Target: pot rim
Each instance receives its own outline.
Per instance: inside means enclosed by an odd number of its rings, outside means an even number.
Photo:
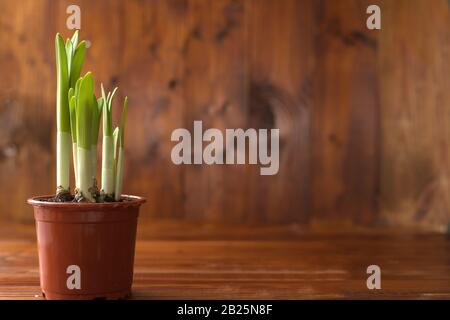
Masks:
[[[44,195],[32,197],[27,199],[27,203],[35,207],[41,207],[64,208],[69,208],[90,209],[103,209],[123,207],[138,206],[146,202],[146,199],[143,197],[131,195],[124,195],[123,193],[122,197],[130,199],[129,201],[117,202],[85,203],[87,202],[54,202],[40,201],[43,199],[54,197],[54,195]]]

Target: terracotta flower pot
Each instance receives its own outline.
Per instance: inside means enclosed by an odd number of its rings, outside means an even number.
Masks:
[[[140,205],[146,202],[144,198],[132,196],[124,196],[130,201],[102,203],[67,203],[46,202],[42,200],[52,196],[41,196],[27,200],[34,208],[34,215],[36,223],[39,257],[40,281],[42,292],[47,299],[114,299],[125,298],[130,294],[133,276],[134,255],[137,221]]]

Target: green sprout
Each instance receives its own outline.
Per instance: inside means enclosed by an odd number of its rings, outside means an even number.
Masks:
[[[124,140],[123,135],[125,124],[128,101],[126,96],[124,103],[124,108],[122,112],[122,123],[120,129],[117,126],[113,132],[112,117],[112,104],[117,88],[114,89],[112,93],[110,92],[106,95],[103,85],[101,85],[102,97],[105,102],[103,105],[103,138],[102,161],[102,190],[106,197],[113,198],[117,201],[120,200],[121,194],[123,174],[123,150]],[[119,135],[121,138],[119,145],[119,149],[117,149]]]
[[[112,124],[112,104],[114,95],[118,88],[115,88],[111,95],[110,91],[106,97],[103,85],[101,85],[102,97],[104,101],[106,101],[103,105],[103,138],[102,161],[102,189],[106,196],[113,197],[114,193],[114,180],[115,176],[114,157],[115,155],[114,146]]]
[[[121,124],[120,128],[118,132],[119,138],[119,146],[117,158],[116,178],[115,181],[115,199],[116,201],[120,200],[122,187],[123,172],[124,162],[124,137],[126,117],[127,112],[128,108],[128,99],[129,98],[125,97],[121,120]],[[117,137],[116,140],[117,142]]]
[[[57,195],[63,193],[69,193],[70,154],[72,149],[75,180],[75,200],[88,202],[107,201],[120,201],[121,196],[124,161],[124,137],[128,98],[125,98],[120,126],[113,131],[112,116],[112,104],[117,88],[107,94],[101,84],[101,97],[97,99],[94,92],[94,80],[91,72],[86,73],[83,77],[79,77],[86,49],[84,40],[78,44],[78,31],[76,31],[72,38],[64,43],[60,35],[56,35],[57,73],[57,116],[58,120],[57,153]],[[97,190],[97,150],[100,122],[103,115],[102,166],[102,194]]]
[[[97,101],[94,95],[94,84],[92,75],[89,71],[85,76],[79,79],[78,91],[75,96],[75,130],[77,141],[77,184],[77,194],[82,198],[90,202],[95,202],[95,171],[93,165],[93,151],[92,147],[94,143],[94,131],[96,112],[98,110]]]
[[[55,40],[57,75],[57,94],[56,94],[57,108],[57,195],[69,193],[70,183],[70,158],[71,140],[70,108],[69,105],[69,90],[73,88],[77,79],[79,78],[81,69],[84,59],[86,48],[84,40],[78,44],[78,31],[76,31],[71,39],[67,39],[66,44],[60,34],[57,34]]]

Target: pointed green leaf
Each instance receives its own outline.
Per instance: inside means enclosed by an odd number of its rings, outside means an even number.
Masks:
[[[63,132],[70,132],[70,122],[68,96],[68,78],[69,80],[66,50],[65,46],[64,41],[60,34],[57,34],[55,40],[56,61],[57,69],[57,125],[58,131]]]
[[[70,80],[70,87],[74,87],[76,84],[76,82],[80,76],[81,70],[84,60],[86,49],[86,45],[85,41],[82,41],[78,46],[74,52],[74,53],[71,65]]]
[[[73,48],[72,43],[68,38],[66,41],[65,47],[67,59],[67,64],[68,72],[69,76],[71,72],[72,59],[73,57]]]
[[[76,118],[77,126],[77,138],[78,146],[90,150],[92,142],[93,110],[93,80],[92,75],[89,71],[82,79],[79,89],[76,106],[77,120]]]
[[[99,117],[99,124],[102,116],[103,110],[103,98],[101,97],[97,99],[97,106]]]
[[[98,109],[101,116],[102,113],[103,105],[103,101],[104,101],[102,97],[101,97],[97,99],[97,100]]]
[[[70,122],[71,128],[72,142],[75,143],[77,142],[76,122],[76,97],[73,95],[72,95],[69,101],[70,113]],[[70,90],[74,91],[73,90],[72,87]]]
[[[124,104],[122,112],[121,122],[120,133],[120,146],[123,147],[124,145],[124,138],[125,128],[126,118],[128,107],[128,99],[129,98],[125,97]]]
[[[69,105],[70,107],[70,100],[74,95],[75,92],[73,88],[70,88],[68,92],[68,97]]]
[[[79,88],[81,84],[82,79],[80,76],[76,82],[75,86],[75,90],[74,95],[77,96],[78,96],[79,90],[80,92]]]
[[[108,109],[111,110],[112,106],[112,104],[114,96],[118,89],[118,87],[116,87],[113,91],[109,97],[108,105]]]
[[[97,145],[98,141],[98,137],[100,124],[100,119],[101,111],[99,108],[98,104],[98,100],[93,95],[92,104],[93,108],[92,109],[92,143],[93,145]]]
[[[76,30],[73,35],[71,39],[72,44],[73,48],[76,48],[78,44],[79,30]]]
[[[114,162],[113,166],[114,178],[115,181],[117,170],[118,154],[118,143],[120,132],[120,131],[119,127],[116,127],[113,133],[113,156]],[[114,183],[115,185],[116,181]]]
[[[105,92],[104,87],[102,82],[101,84],[101,93],[102,97],[105,102],[107,101]]]
[[[116,127],[113,133],[113,137],[114,149],[113,147],[114,158],[115,162],[116,162],[118,154],[117,155],[117,150],[118,142],[120,131],[119,127]]]
[[[106,102],[103,102],[103,135],[106,136],[111,136],[112,134],[112,120],[111,113]],[[101,99],[104,101],[106,100]],[[103,93],[104,95],[104,90]]]

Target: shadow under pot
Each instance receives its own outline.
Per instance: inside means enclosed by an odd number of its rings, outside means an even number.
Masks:
[[[144,198],[133,196],[123,196],[124,201],[99,203],[48,202],[49,196],[29,198],[28,203],[33,206],[36,224],[39,258],[40,284],[44,298],[49,299],[118,299],[129,297],[132,284],[137,221],[140,206],[145,202]]]

